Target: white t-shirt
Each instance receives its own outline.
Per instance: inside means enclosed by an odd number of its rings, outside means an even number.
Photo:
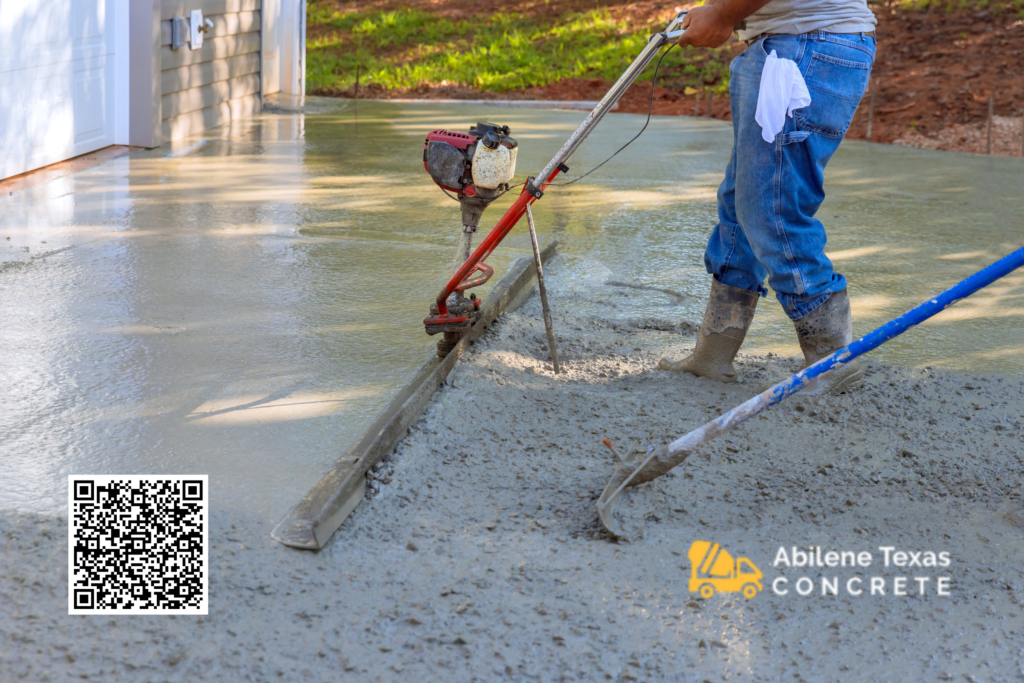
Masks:
[[[868,6],[866,0],[773,0],[746,19],[746,28],[738,32],[740,40],[748,40],[767,33],[786,34],[801,34],[821,30],[833,33],[857,33],[874,31],[877,21]]]

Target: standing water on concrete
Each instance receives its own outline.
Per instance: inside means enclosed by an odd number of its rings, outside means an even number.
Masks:
[[[420,321],[449,272],[459,230],[458,206],[433,185],[421,166],[422,137],[436,127],[460,130],[481,119],[509,125],[519,142],[519,176],[537,172],[585,116],[580,112],[315,100],[299,112],[274,111],[155,150],[143,151],[0,199],[0,377],[0,508],[56,513],[64,508],[68,473],[209,473],[213,506],[243,510],[273,524],[310,488],[431,353],[434,339],[426,337]],[[702,266],[703,245],[715,221],[715,192],[729,154],[731,127],[718,121],[662,117],[614,161],[578,185],[550,190],[535,211],[542,242],[559,239],[561,256],[546,271],[555,296],[551,305],[593,306],[594,317],[700,322],[709,280]],[[846,142],[828,169],[828,199],[819,214],[829,228],[829,253],[850,282],[856,333],[863,334],[1024,243],[1018,159],[977,157]],[[1014,274],[872,354],[889,363],[1024,375],[1024,274]],[[609,116],[572,162],[571,177],[604,159],[644,124],[640,115]],[[797,355],[793,328],[774,301],[761,304],[745,349]],[[530,253],[525,224],[514,231],[490,260],[500,275],[515,257]],[[484,215],[489,228],[512,199],[510,194]],[[556,294],[587,290],[580,300]]]

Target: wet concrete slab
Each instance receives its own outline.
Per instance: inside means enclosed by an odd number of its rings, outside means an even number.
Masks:
[[[307,490],[433,350],[419,322],[449,270],[459,229],[458,209],[422,172],[422,135],[438,126],[460,129],[485,118],[510,125],[520,144],[519,175],[537,171],[583,117],[581,112],[311,100],[302,113],[279,109],[166,147],[134,154],[0,198],[0,477],[0,508],[51,512],[63,509],[68,473],[209,473],[212,505],[251,513],[272,525]],[[558,238],[562,255],[546,272],[559,291],[586,290],[594,317],[699,321],[708,285],[700,254],[715,219],[715,193],[731,144],[731,129],[718,121],[656,117],[645,134],[613,162],[576,186],[552,189],[535,211],[542,241]],[[850,281],[857,333],[866,332],[1019,246],[1024,239],[1020,218],[1022,162],[847,142],[830,165],[823,217],[830,231],[829,253]],[[874,357],[892,363],[1024,376],[1024,275],[1018,273],[877,351]],[[611,115],[571,164],[574,171],[590,168],[635,134],[644,117]],[[760,308],[746,348],[796,354],[792,327],[774,301]],[[499,272],[530,247],[523,225],[490,259]],[[684,299],[648,289],[608,285],[608,281],[676,290]],[[483,221],[497,220],[498,206]]]

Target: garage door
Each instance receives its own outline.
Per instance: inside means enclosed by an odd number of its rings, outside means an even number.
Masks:
[[[127,29],[127,0],[0,0],[0,179],[108,146],[115,143],[115,48],[118,32],[125,36]]]

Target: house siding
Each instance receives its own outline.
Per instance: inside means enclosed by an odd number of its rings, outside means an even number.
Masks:
[[[161,7],[160,83],[161,91],[161,136],[165,143],[208,128],[221,125],[232,119],[256,113],[262,109],[261,84],[261,50],[262,0],[163,0]],[[214,23],[199,50],[192,50],[187,46],[171,50],[171,18],[188,15],[192,9],[201,9],[205,18]]]

